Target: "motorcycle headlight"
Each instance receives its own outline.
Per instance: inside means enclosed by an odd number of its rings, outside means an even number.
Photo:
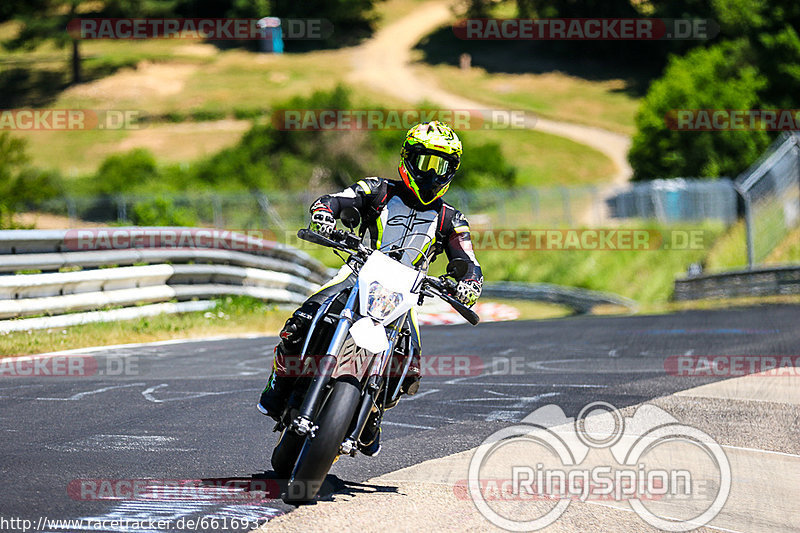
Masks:
[[[367,311],[370,316],[378,320],[382,320],[394,311],[404,296],[400,293],[389,291],[378,282],[375,281],[370,284],[368,294],[368,307]]]

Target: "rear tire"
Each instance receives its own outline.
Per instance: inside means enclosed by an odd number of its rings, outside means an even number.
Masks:
[[[333,463],[339,454],[340,448],[360,401],[361,391],[356,381],[352,378],[341,378],[333,384],[333,389],[316,422],[318,427],[313,438],[306,438],[290,480],[289,481],[284,499],[287,503],[300,503],[313,500],[319,491]]]

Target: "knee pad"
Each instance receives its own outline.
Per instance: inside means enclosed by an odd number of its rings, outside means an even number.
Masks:
[[[303,341],[319,305],[313,302],[305,304],[295,311],[293,315],[286,322],[279,335],[286,353],[292,353],[298,349]]]

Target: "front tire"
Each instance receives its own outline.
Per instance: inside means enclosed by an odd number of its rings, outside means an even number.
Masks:
[[[302,448],[305,439],[292,431],[284,429],[276,446],[273,451],[271,458],[271,463],[273,470],[279,478],[284,480],[288,479],[292,472]]]
[[[341,378],[333,384],[333,389],[316,422],[318,427],[313,438],[306,438],[290,480],[289,481],[284,499],[287,503],[300,503],[313,500],[319,491],[333,463],[339,454],[340,448],[360,401],[361,391],[356,380],[352,378]]]

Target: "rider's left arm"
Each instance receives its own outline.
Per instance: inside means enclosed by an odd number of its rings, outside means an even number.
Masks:
[[[459,258],[465,260],[468,265],[467,273],[458,281],[475,280],[482,284],[483,278],[481,267],[474,253],[471,237],[471,234],[468,222],[462,213],[456,211],[452,218],[451,230],[447,236],[444,248],[448,260]]]

